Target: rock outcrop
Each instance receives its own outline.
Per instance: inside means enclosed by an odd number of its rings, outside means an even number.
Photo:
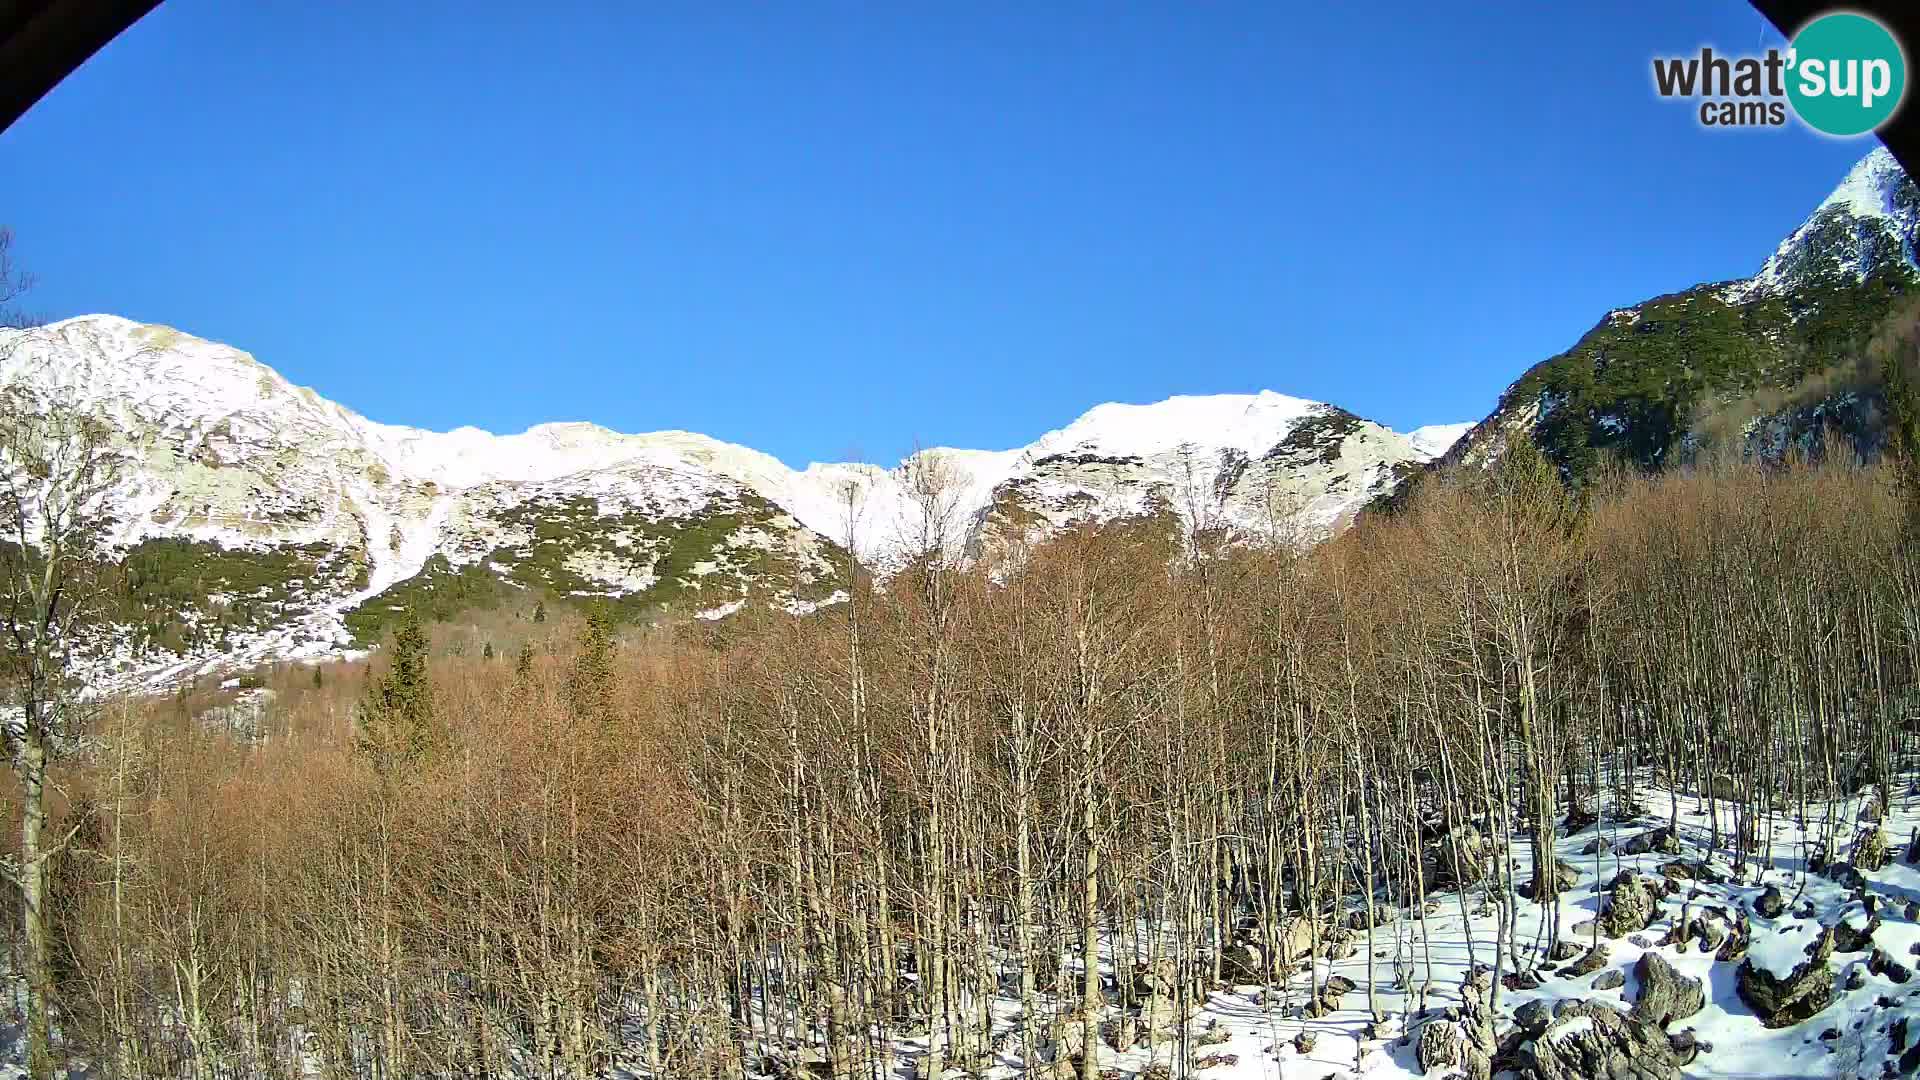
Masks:
[[[1640,988],[1630,1016],[1637,1021],[1663,1030],[1671,1022],[1697,1014],[1705,1006],[1705,994],[1699,979],[1683,975],[1657,953],[1649,952],[1642,955],[1634,969]]]
[[[1750,954],[1737,970],[1736,984],[1739,995],[1768,1027],[1780,1027],[1799,1022],[1815,1014],[1831,1000],[1834,978],[1829,962],[1834,948],[1834,936],[1832,930],[1822,930],[1805,950],[1804,957],[1783,975],[1760,963]]]

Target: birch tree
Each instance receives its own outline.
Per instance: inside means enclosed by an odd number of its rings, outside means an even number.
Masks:
[[[104,426],[70,401],[37,399],[11,387],[0,388],[0,617],[9,711],[4,744],[23,791],[20,857],[10,871],[21,898],[28,1004],[29,1070],[37,1080],[51,1077],[52,934],[47,891],[46,863],[66,842],[50,835],[47,804],[48,768],[83,709],[82,692],[73,668],[77,632],[89,614],[97,614],[101,575],[95,552],[99,514],[120,473],[120,457],[109,444]]]

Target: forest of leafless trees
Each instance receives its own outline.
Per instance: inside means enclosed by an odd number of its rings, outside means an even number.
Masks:
[[[192,695],[105,706],[52,774],[48,832],[71,839],[48,860],[58,1040],[114,1077],[595,1075],[614,1064],[658,1077],[877,1076],[906,1055],[929,1077],[1000,1054],[1039,1075],[1097,1077],[1110,1045],[1146,1040],[1174,1076],[1208,1054],[1180,1022],[1215,985],[1283,983],[1308,955],[1365,953],[1372,976],[1354,995],[1398,985],[1419,1002],[1434,978],[1420,900],[1491,906],[1504,927],[1559,886],[1526,858],[1595,806],[1639,805],[1659,817],[1672,790],[1711,798],[1715,838],[1745,860],[1774,860],[1769,819],[1802,818],[1832,845],[1854,824],[1821,818],[1828,793],[1889,786],[1909,760],[1920,633],[1920,556],[1905,471],[1891,464],[1706,464],[1653,477],[1617,472],[1575,495],[1537,455],[1517,451],[1488,473],[1425,484],[1405,508],[1312,549],[1152,525],[1072,532],[984,567],[928,552],[903,573],[808,618],[746,612],[719,626],[612,629],[599,620],[493,620],[485,656],[446,627],[407,633],[370,663],[275,671],[280,704],[248,739],[200,723]],[[1537,965],[1571,928],[1504,934],[1484,960],[1500,974]],[[1297,980],[1269,1006],[1326,1007]]]

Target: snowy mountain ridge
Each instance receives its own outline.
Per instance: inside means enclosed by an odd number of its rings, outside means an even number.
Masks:
[[[1024,447],[999,452],[934,447],[891,467],[819,462],[798,470],[761,451],[681,430],[626,435],[591,423],[549,423],[504,436],[465,426],[446,433],[376,422],[291,382],[243,351],[165,327],[91,314],[27,331],[0,331],[0,382],[47,409],[58,401],[106,419],[135,463],[118,494],[108,539],[117,550],[155,553],[186,544],[164,561],[177,578],[185,564],[293,551],[302,590],[231,591],[215,585],[259,579],[259,567],[191,571],[207,609],[132,635],[120,661],[141,669],[157,638],[189,642],[176,651],[230,660],[319,653],[378,637],[381,611],[428,595],[478,597],[497,585],[569,596],[599,596],[708,617],[736,609],[752,595],[794,611],[833,601],[846,550],[883,575],[927,544],[930,528],[948,550],[976,556],[1080,522],[1148,514],[1185,514],[1193,521],[1314,538],[1336,529],[1402,474],[1442,452],[1458,425],[1402,435],[1333,407],[1269,392],[1173,398],[1153,405],[1104,404]],[[252,612],[234,633],[235,608]]]

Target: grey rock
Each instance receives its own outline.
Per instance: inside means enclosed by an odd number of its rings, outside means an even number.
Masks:
[[[1553,1012],[1544,1000],[1534,999],[1523,1004],[1515,1011],[1514,1018],[1517,1024],[1531,1037],[1537,1037],[1545,1032],[1553,1018]]]
[[[1768,1027],[1780,1027],[1799,1022],[1816,1013],[1830,1001],[1833,988],[1833,974],[1828,964],[1835,946],[1832,930],[1826,930],[1808,947],[1805,959],[1783,978],[1756,967],[1750,957],[1742,962],[1736,973],[1736,986],[1740,996]]]
[[[1678,855],[1681,850],[1679,841],[1668,827],[1658,827],[1635,835],[1619,845],[1619,849],[1623,854],[1638,855],[1654,852]]]
[[[1610,901],[1606,910],[1600,917],[1599,926],[1602,933],[1609,937],[1622,937],[1645,928],[1652,920],[1655,910],[1655,900],[1647,886],[1632,872],[1624,872],[1615,878],[1610,887]]]
[[[1885,831],[1876,825],[1863,831],[1854,844],[1853,863],[1863,871],[1877,871],[1885,866],[1889,858],[1889,841]]]
[[[1673,1053],[1677,1064],[1683,1065],[1690,1064],[1702,1050],[1702,1045],[1692,1028],[1669,1035],[1669,1047]]]
[[[1873,945],[1874,937],[1882,925],[1878,915],[1869,915],[1863,927],[1850,926],[1851,913],[1833,928],[1835,952],[1855,952],[1870,949]]]
[[[1579,880],[1579,871],[1570,864],[1556,859],[1554,863],[1554,873],[1551,893],[1542,893],[1538,878],[1525,884],[1522,891],[1524,896],[1537,901],[1543,900],[1552,895],[1557,895],[1575,887]]]
[[[1631,1013],[1633,1019],[1663,1029],[1672,1022],[1698,1013],[1705,1006],[1705,994],[1699,979],[1683,975],[1659,954],[1650,952],[1642,955],[1634,968],[1639,982],[1639,992]]]
[[[1416,1060],[1423,1074],[1430,1074],[1443,1070],[1459,1067],[1464,1060],[1465,1038],[1457,1021],[1435,1020],[1422,1026],[1416,1045]]]
[[[1610,990],[1622,987],[1625,981],[1624,974],[1616,968],[1601,973],[1592,984],[1595,990]]]
[[[1587,952],[1573,963],[1568,965],[1561,974],[1567,977],[1583,977],[1606,966],[1609,956],[1607,945],[1601,944]]]
[[[1462,823],[1440,837],[1427,852],[1424,860],[1430,870],[1426,877],[1439,888],[1459,888],[1477,883],[1485,876],[1494,845],[1472,824]]]
[[[1514,1054],[1520,1073],[1544,1080],[1588,1080],[1592,1078],[1617,1078],[1621,1080],[1675,1080],[1681,1075],[1679,1062],[1665,1034],[1606,1005],[1592,1002],[1579,1002],[1559,1011],[1544,1034],[1523,1044]]]
[[[1865,889],[1866,880],[1860,869],[1853,863],[1846,861],[1836,861],[1828,864],[1821,872],[1824,876],[1848,889],[1856,892]]]

